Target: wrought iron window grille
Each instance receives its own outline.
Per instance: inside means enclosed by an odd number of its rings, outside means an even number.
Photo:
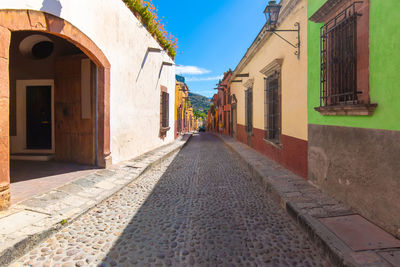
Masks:
[[[281,134],[281,107],[280,84],[280,72],[276,70],[273,74],[265,78],[265,110],[264,114],[265,130],[265,135],[263,138],[276,144],[280,144]]]
[[[358,95],[363,93],[357,90],[357,18],[362,15],[356,11],[356,5],[363,2],[354,2],[321,27],[320,32],[321,68],[320,97],[320,107],[343,105],[352,105],[359,104]]]
[[[252,107],[253,102],[252,95],[252,88],[248,88],[245,92],[245,109],[246,113],[245,120],[246,132],[249,134],[251,134],[253,130],[253,122],[252,113],[253,105]]]
[[[162,128],[168,128],[169,126],[169,94],[165,92],[162,92],[161,101],[161,124]]]

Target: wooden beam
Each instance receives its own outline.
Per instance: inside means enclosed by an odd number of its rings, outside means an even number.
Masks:
[[[150,52],[160,53],[162,50],[159,48],[148,47],[147,51]]]

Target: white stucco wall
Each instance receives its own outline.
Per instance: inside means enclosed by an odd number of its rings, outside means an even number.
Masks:
[[[162,48],[158,44],[121,0],[0,0],[0,9],[26,9],[39,10],[54,14],[68,21],[89,37],[103,52],[111,64],[110,110],[111,122],[111,151],[114,163],[129,159],[162,145],[174,141],[174,106],[175,66],[164,66],[159,79],[159,72],[163,61],[174,62],[165,52],[159,53],[150,53],[142,70],[141,66],[148,47],[155,47]],[[170,95],[170,105],[169,120],[171,129],[167,133],[165,140],[159,139],[160,118],[160,85],[166,86]]]

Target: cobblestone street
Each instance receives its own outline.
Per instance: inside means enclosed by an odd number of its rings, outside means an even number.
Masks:
[[[238,159],[218,138],[205,133],[194,136],[182,150],[151,170],[110,198],[76,220],[17,261],[13,266],[160,266],[183,266],[333,266],[325,257],[321,248],[317,247],[282,208],[281,208],[252,180],[251,175]]]

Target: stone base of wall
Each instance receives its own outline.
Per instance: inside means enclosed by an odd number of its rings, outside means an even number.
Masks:
[[[9,184],[0,184],[0,210],[2,210],[8,207],[10,203],[10,193]]]
[[[396,236],[400,238],[400,203],[399,199],[400,193],[400,131],[391,131],[345,127],[318,125],[309,125],[309,160],[309,180],[314,184],[334,197],[349,204],[362,215]]]
[[[248,135],[245,130],[245,126],[238,124],[237,127],[237,139],[241,142],[251,147],[265,155],[269,158],[277,162],[286,168],[307,180],[307,141],[285,135],[281,135],[281,148],[275,146],[264,140],[264,130],[253,128],[253,135],[251,136]]]

